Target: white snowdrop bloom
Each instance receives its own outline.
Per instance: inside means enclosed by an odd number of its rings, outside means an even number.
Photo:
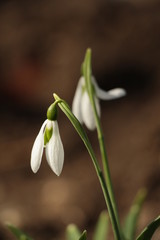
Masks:
[[[31,154],[31,169],[35,174],[38,170],[40,166],[42,160],[43,150],[45,147],[46,157],[47,161],[52,170],[55,174],[59,176],[61,173],[63,167],[64,159],[64,150],[60,135],[57,121],[52,121],[47,119],[43,124],[34,142]]]
[[[78,119],[81,122],[79,123],[84,123],[87,127],[88,129],[93,130],[96,128],[96,124],[94,115],[90,100],[85,84],[85,80],[83,76],[82,76],[79,81],[77,87],[74,97],[72,106],[72,110],[74,114]],[[116,99],[122,97],[126,95],[126,91],[125,90],[121,88],[117,88],[107,91],[102,90],[98,85],[94,77],[92,77],[91,80],[93,85],[94,91],[94,95],[95,103],[98,115],[99,115],[100,118],[101,111],[100,110],[100,105],[99,100],[111,100]]]

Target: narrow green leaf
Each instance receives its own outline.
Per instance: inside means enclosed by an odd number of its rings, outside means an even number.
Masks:
[[[18,240],[34,240],[30,237],[25,233],[18,228],[14,226],[11,224],[8,223],[6,224],[8,228]]]
[[[80,240],[86,240],[87,238],[87,231],[85,229],[79,239]]]
[[[78,228],[75,224],[69,224],[66,229],[66,239],[69,240],[78,240],[80,238],[81,234]]]
[[[136,240],[151,240],[151,239],[153,235],[157,229],[159,226],[160,228],[160,216],[158,216],[155,220],[148,225],[137,238]]]
[[[106,211],[103,211],[100,215],[98,219],[96,227],[94,232],[93,239],[94,240],[106,240],[107,238],[109,223],[109,219],[108,215]]]
[[[141,189],[137,194],[133,203],[125,220],[124,227],[123,226],[123,231],[125,238],[129,240],[134,240],[136,231],[137,223],[141,209],[142,209],[142,205],[145,199],[146,195],[146,191],[145,189]]]

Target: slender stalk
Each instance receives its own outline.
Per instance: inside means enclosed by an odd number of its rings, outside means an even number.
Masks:
[[[54,93],[54,97],[57,102],[58,99],[58,104],[61,109],[68,118],[81,138],[85,145],[91,158],[97,174],[104,196],[105,200],[107,206],[111,221],[113,229],[113,232],[116,240],[121,240],[121,237],[118,224],[117,225],[117,220],[115,214],[112,204],[111,200],[104,177],[99,165],[92,147],[85,132],[83,128],[77,119],[73,114],[70,109],[68,105],[65,101],[61,99],[55,94]]]
[[[104,175],[109,193],[111,201],[116,218],[119,229],[120,232],[120,223],[117,208],[113,190],[113,186],[112,184],[109,166],[106,150],[103,133],[99,116],[98,115],[95,103],[95,90],[91,81],[92,74],[91,71],[91,51],[92,50],[88,49],[86,54],[83,66],[84,76],[86,81],[86,85],[90,99],[96,123],[96,126],[98,138],[100,149],[103,167],[104,173]]]
[[[112,182],[111,180],[111,176],[109,166],[106,150],[105,144],[104,142],[104,138],[100,121],[99,120],[95,106],[95,102],[94,105],[94,111],[96,122],[97,132],[98,138],[100,149],[102,160],[103,167],[104,171],[104,175],[107,185],[110,196],[112,203],[115,214],[118,223],[119,229],[120,227],[120,223],[118,214],[117,207],[114,195]]]

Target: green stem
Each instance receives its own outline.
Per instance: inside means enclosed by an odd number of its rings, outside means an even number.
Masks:
[[[100,149],[102,160],[103,167],[104,171],[104,175],[107,185],[109,193],[113,207],[116,218],[119,228],[120,230],[120,223],[118,214],[117,207],[114,195],[112,182],[111,180],[111,176],[109,166],[106,150],[105,144],[104,142],[104,138],[101,126],[97,112],[95,106],[95,102],[94,104],[94,111],[96,122],[97,132],[98,138]]]
[[[117,222],[119,229],[120,232],[120,228],[121,230],[120,224],[117,208],[115,199],[113,191],[113,186],[112,184],[110,172],[108,160],[106,150],[103,133],[99,116],[98,115],[95,103],[95,90],[91,81],[92,74],[91,71],[91,51],[89,48],[86,53],[86,54],[83,66],[84,75],[86,82],[86,86],[89,96],[93,110],[96,123],[97,132],[100,149],[102,161],[104,172],[104,174],[106,182],[110,197],[113,207]]]
[[[107,206],[111,221],[115,238],[117,240],[121,240],[121,237],[115,214],[110,197],[110,195],[108,191],[104,177],[99,165],[92,147],[84,130],[82,126],[77,119],[73,114],[68,105],[65,101],[61,99],[55,94],[54,93],[54,97],[57,102],[58,100],[58,104],[61,109],[68,118],[81,138],[85,145],[88,151],[94,165],[99,181],[101,185],[105,200]]]

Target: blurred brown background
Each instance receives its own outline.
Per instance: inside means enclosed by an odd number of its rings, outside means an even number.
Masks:
[[[35,176],[30,170],[30,154],[33,142],[46,115],[46,110],[53,100],[52,95],[54,91],[71,105],[77,82],[80,75],[80,67],[83,60],[86,48],[91,47],[93,54],[92,60],[93,66],[93,72],[100,86],[106,90],[116,87],[124,87],[128,93],[126,97],[115,101],[102,102],[102,120],[115,192],[122,222],[137,191],[144,186],[148,189],[148,194],[139,223],[139,230],[159,214],[160,208],[160,99],[159,91],[160,85],[160,1],[153,0],[143,1],[100,0],[70,1],[47,0],[31,1],[0,1],[0,96],[1,104],[0,119],[1,123],[0,140],[0,223],[0,239],[13,239],[3,225],[7,221],[24,229],[35,239],[43,240],[64,239],[65,226],[74,221],[81,230],[85,229],[89,230],[89,239],[100,211],[106,208],[102,193],[90,159],[81,141],[64,115],[59,110],[59,126],[65,149],[65,163],[61,177],[56,177],[49,168],[44,157],[41,168]],[[99,156],[98,146],[95,132],[91,133],[87,131],[95,148],[97,156]]]

